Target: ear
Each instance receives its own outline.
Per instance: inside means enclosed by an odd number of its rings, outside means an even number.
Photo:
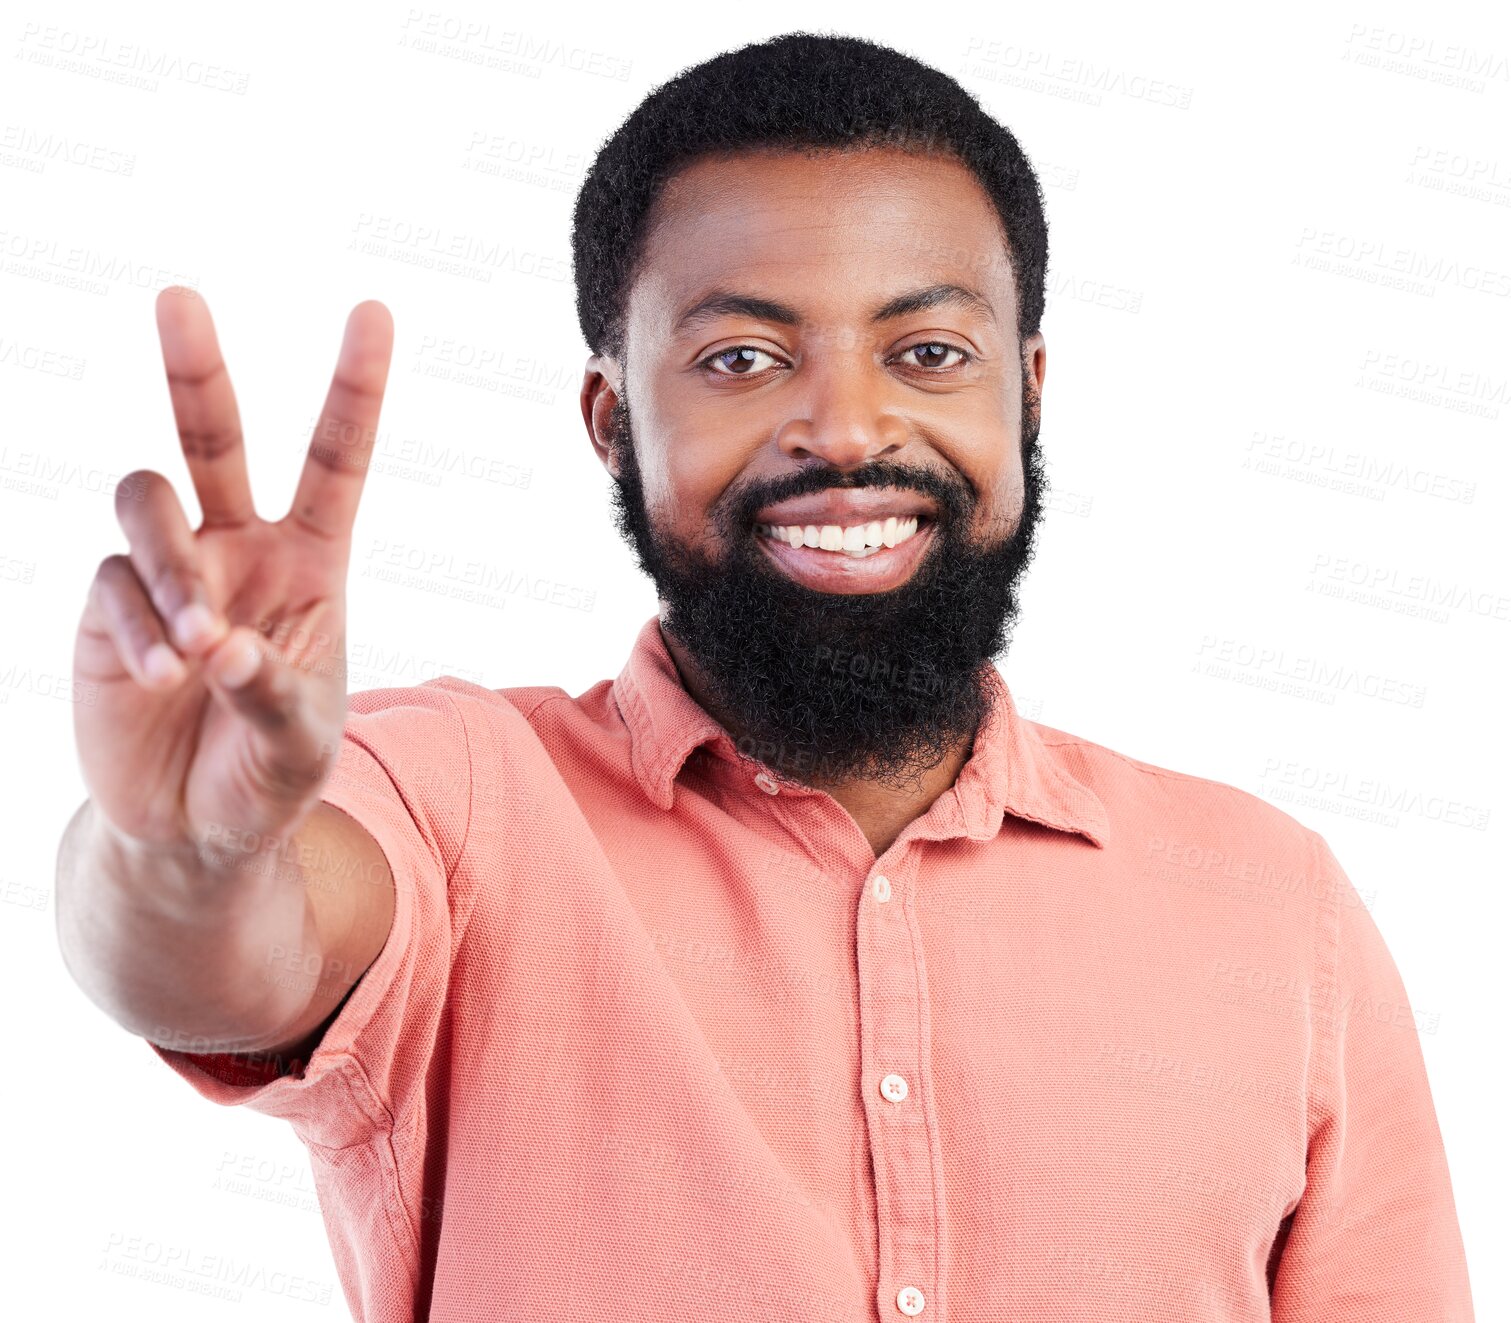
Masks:
[[[611,448],[612,431],[611,412],[620,399],[622,378],[620,366],[615,360],[594,354],[588,360],[580,393],[580,407],[595,455],[613,477],[619,478],[618,465]]]
[[[1022,346],[1022,361],[1025,373],[1033,379],[1036,394],[1042,391],[1047,365],[1047,352],[1042,331],[1036,331],[1030,336],[1024,339]]]

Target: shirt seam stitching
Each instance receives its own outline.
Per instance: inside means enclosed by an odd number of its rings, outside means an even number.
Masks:
[[[475,814],[475,773],[473,767],[473,748],[472,735],[464,707],[447,687],[438,684],[436,688],[450,703],[462,729],[468,778],[467,813],[462,839],[451,863],[447,864],[442,849],[441,860],[444,872],[448,918],[452,915],[451,900],[451,888],[453,880],[460,869],[470,843]],[[460,927],[453,934],[449,944],[448,979],[476,908],[477,894],[474,888]]]
[[[1197,774],[1154,766],[1110,748],[1090,741],[1071,738],[1059,741],[1040,740],[1047,748],[1075,747],[1093,752],[1104,753],[1147,775],[1190,783],[1202,784],[1252,799],[1263,799],[1230,783]]]
[[[1314,1117],[1321,1118],[1324,1114],[1321,1084],[1336,1085],[1336,1080],[1331,1077],[1319,1083],[1318,1076],[1327,1073],[1326,1064],[1337,1045],[1337,1024],[1334,1017],[1339,1008],[1340,938],[1339,927],[1340,919],[1335,902],[1339,888],[1325,887],[1313,915],[1313,969],[1320,982],[1321,1000],[1315,1062],[1309,1054],[1306,1073],[1307,1137],[1309,1142],[1314,1130]],[[1324,875],[1322,846],[1324,842],[1319,833],[1307,827],[1318,876]]]
[[[388,1168],[384,1176],[391,1177],[409,1247],[406,1265],[412,1291],[417,1289],[421,1248],[418,1228],[406,1204],[396,1148],[400,1118],[390,1103],[380,1098],[389,1123],[376,1136],[382,1146],[380,1161]],[[446,699],[461,726],[468,774],[467,814],[461,842],[451,864],[445,868],[446,899],[449,913],[451,884],[465,857],[470,841],[475,809],[475,783],[471,734],[464,707],[446,687],[438,685],[437,689]],[[447,982],[449,986],[456,958],[476,907],[476,898],[474,894],[460,929],[455,934],[448,953]],[[399,1240],[389,1201],[384,1199],[385,1219]],[[372,1092],[372,1086],[360,1064],[353,1057],[353,1064],[363,1073],[365,1086]],[[424,1105],[424,1091],[421,1087],[411,1108]]]
[[[367,1116],[371,1128],[367,1136],[353,1144],[335,1148],[310,1141],[312,1149],[333,1152],[364,1149],[372,1153],[382,1171],[384,1190],[381,1200],[385,1221],[396,1244],[409,1244],[404,1266],[412,1291],[418,1284],[420,1244],[418,1231],[404,1203],[404,1193],[394,1141],[397,1125],[394,1111],[373,1086],[360,1060],[348,1050],[343,1054],[336,1071],[354,1105]],[[399,1204],[403,1230],[394,1221],[394,1201]],[[374,1107],[381,1115],[376,1121],[372,1114]]]
[[[404,1235],[395,1224],[391,1200],[384,1198],[384,1217],[397,1243],[408,1240],[409,1250],[406,1265],[412,1291],[418,1284],[419,1231],[406,1206],[395,1145],[400,1118],[390,1100],[375,1088],[361,1061],[350,1052],[345,1052],[339,1072],[356,1102],[354,1079],[379,1112],[375,1120],[370,1108],[362,1107],[372,1129],[368,1139],[358,1144],[381,1145],[380,1164],[386,1167],[385,1180],[391,1178],[393,1194],[400,1206]],[[472,744],[466,716],[462,706],[444,686],[436,685],[436,689],[449,703],[462,728],[468,773],[468,805],[462,840],[451,864],[447,866],[439,837],[434,839],[444,871],[448,908],[451,882],[460,866],[470,840],[475,798],[475,778],[472,765]],[[467,918],[451,947],[448,963],[448,983],[457,952],[476,904],[468,908]],[[392,783],[399,789],[385,763],[379,758],[379,765]],[[422,1105],[423,1089],[419,1101],[410,1106]]]
[[[531,720],[536,712],[548,703],[558,701],[576,702],[574,696],[563,693],[558,694],[548,694],[541,698],[525,712],[521,714],[527,722]]]
[[[467,815],[462,840],[452,864],[446,871],[446,880],[448,888],[466,853],[470,840],[475,808],[475,781],[471,735],[464,710],[453,694],[441,689],[442,693],[450,704],[462,727],[468,774],[468,792]],[[469,908],[469,922],[471,912]]]
[[[379,1155],[380,1164],[386,1166],[385,1179],[391,1179],[399,1207],[399,1212],[407,1237],[409,1252],[406,1256],[406,1269],[412,1294],[418,1287],[421,1251],[418,1227],[411,1217],[403,1195],[403,1183],[400,1177],[398,1157],[395,1147],[395,1129],[391,1128],[379,1136],[381,1151]],[[390,1202],[384,1199],[384,1209],[391,1231],[399,1239]]]

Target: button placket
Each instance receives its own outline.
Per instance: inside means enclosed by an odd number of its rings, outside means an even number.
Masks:
[[[882,1318],[904,1315],[943,1318],[942,1284],[938,1276],[944,1257],[944,1211],[938,1204],[937,1116],[926,1078],[928,1029],[926,988],[916,916],[886,874],[876,873],[862,892],[857,926],[861,1067],[876,1197],[878,1268],[876,1304]]]

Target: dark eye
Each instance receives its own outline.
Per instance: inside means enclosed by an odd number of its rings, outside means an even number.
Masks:
[[[922,342],[903,351],[903,355],[916,355],[921,353],[926,356],[923,360],[916,359],[913,365],[933,369],[958,367],[969,361],[972,357],[968,352],[943,342]],[[952,364],[942,364],[937,360],[941,357],[952,353],[960,355],[960,362]]]
[[[701,365],[718,375],[754,375],[752,367],[758,355],[774,359],[774,356],[766,351],[750,346],[737,346],[726,350],[718,351],[701,361]]]

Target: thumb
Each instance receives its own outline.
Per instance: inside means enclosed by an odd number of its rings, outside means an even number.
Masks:
[[[325,734],[308,676],[285,661],[257,631],[239,624],[205,658],[203,675],[217,699],[253,726],[262,736],[263,753],[272,767],[296,782],[322,763],[321,750]]]
[[[259,633],[245,626],[235,626],[206,658],[202,672],[215,699],[247,722],[254,733],[252,745],[260,788],[279,804],[303,801],[318,789],[330,767],[333,742],[328,723],[322,716],[320,696],[310,677],[286,661]],[[339,720],[333,745],[339,745]]]

